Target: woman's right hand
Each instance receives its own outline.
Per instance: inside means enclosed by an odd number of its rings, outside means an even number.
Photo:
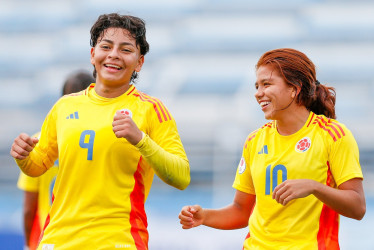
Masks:
[[[12,145],[10,153],[13,158],[17,159],[22,160],[27,158],[32,150],[33,150],[36,144],[39,140],[38,138],[32,138],[28,135],[24,133],[22,133],[17,137],[16,137]]]
[[[204,214],[204,210],[201,206],[197,205],[192,205],[194,206],[184,206],[181,211],[179,215],[180,223],[181,224],[183,229],[188,229],[199,226],[203,223],[205,215]]]

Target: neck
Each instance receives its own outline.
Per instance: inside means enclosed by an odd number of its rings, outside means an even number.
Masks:
[[[111,85],[105,84],[98,82],[96,82],[95,89],[96,93],[101,96],[107,98],[114,98],[120,96],[126,92],[129,88],[130,87],[130,83],[118,85]]]
[[[285,136],[294,134],[302,128],[306,122],[309,116],[310,112],[303,106],[302,107],[298,107],[294,112],[288,112],[286,116],[285,114],[281,119],[277,120],[277,127],[278,133]]]

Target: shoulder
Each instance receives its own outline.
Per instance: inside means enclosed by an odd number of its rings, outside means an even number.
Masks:
[[[67,94],[61,97],[60,100],[72,99],[77,98],[84,96],[86,96],[88,93],[88,89],[87,89],[77,92],[69,94]]]
[[[248,144],[253,142],[256,138],[261,137],[259,136],[265,133],[270,133],[274,127],[275,125],[274,121],[272,121],[265,124],[261,127],[253,131],[247,136],[244,147],[247,148]]]
[[[327,137],[332,139],[333,141],[337,141],[351,134],[350,130],[342,123],[337,121],[337,120],[329,118],[323,115],[315,115],[315,116],[311,122],[311,126],[315,126],[318,132],[319,132],[326,135]]]
[[[135,88],[127,94],[131,96],[136,99],[134,100],[137,102],[141,105],[145,107],[150,113],[156,115],[158,120],[161,122],[172,120],[172,117],[168,109],[160,99],[149,95],[145,93],[138,90],[138,89]]]
[[[134,87],[126,94],[133,97],[138,100],[138,101],[143,102],[146,104],[151,105],[155,103],[157,104],[160,103],[162,104],[162,101],[158,98],[147,94],[139,90],[135,87]]]

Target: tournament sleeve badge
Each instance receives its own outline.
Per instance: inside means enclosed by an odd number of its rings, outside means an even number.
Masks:
[[[246,165],[244,157],[241,157],[240,164],[239,162],[238,170],[239,174],[245,173],[244,172],[246,168]]]

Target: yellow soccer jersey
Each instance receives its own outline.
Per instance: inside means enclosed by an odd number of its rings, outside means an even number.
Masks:
[[[52,108],[43,125],[40,140],[26,161],[16,161],[24,169],[31,169],[35,167],[49,168],[57,157],[59,158],[59,172],[54,189],[54,200],[44,230],[44,234],[38,249],[148,249],[147,217],[144,208],[144,204],[150,189],[155,172],[165,182],[183,190],[189,183],[190,179],[188,161],[173,118],[162,102],[139,91],[132,84],[127,92],[116,98],[104,98],[97,95],[92,84],[88,89],[75,94],[62,97]],[[141,131],[145,133],[142,140],[135,147],[125,139],[116,137],[112,129],[113,118],[117,110],[123,110],[130,115]]]
[[[43,228],[44,223],[47,216],[52,203],[52,192],[54,183],[58,172],[58,167],[53,165],[49,170],[39,177],[31,177],[26,175],[22,172],[20,173],[17,185],[21,190],[32,192],[38,192],[38,204],[37,213],[39,218],[40,228]]]
[[[309,117],[303,128],[294,134],[287,136],[283,136],[278,133],[276,127],[276,121],[268,123],[248,136],[243,149],[242,158],[238,167],[233,187],[243,192],[256,195],[256,204],[249,220],[249,233],[244,243],[244,249],[309,249],[339,249],[338,236],[339,216],[336,212],[329,208],[312,195],[291,201],[285,206],[278,204],[272,197],[272,192],[277,185],[288,179],[311,179],[335,188],[341,184],[353,178],[363,178],[359,160],[359,154],[357,144],[350,131],[342,124],[332,119],[310,112]]]
[[[39,219],[39,223],[40,227],[38,228],[43,228],[44,223],[50,209],[52,201],[52,192],[57,173],[58,173],[58,167],[56,164],[40,177],[31,177],[26,175],[21,171],[17,183],[18,188],[24,191],[33,192],[38,192],[38,198],[37,215]],[[31,137],[39,137],[41,133],[37,133]]]

